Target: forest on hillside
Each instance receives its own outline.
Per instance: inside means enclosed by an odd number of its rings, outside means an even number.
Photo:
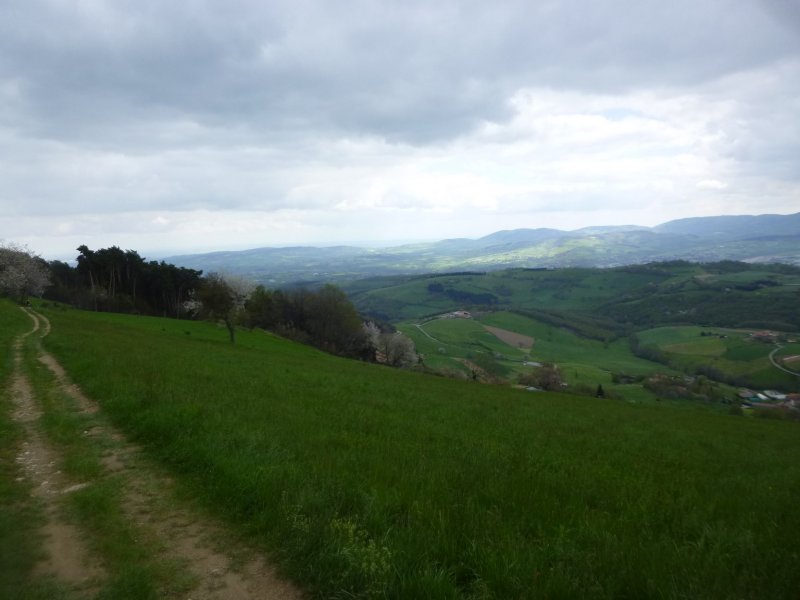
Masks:
[[[387,363],[400,367],[417,360],[411,344],[391,328],[364,321],[345,293],[334,285],[326,285],[313,289],[271,290],[240,277],[179,267],[162,261],[148,261],[133,250],[123,250],[115,246],[94,251],[83,245],[78,248],[75,267],[61,261],[46,262],[24,248],[11,246],[0,248],[0,294],[11,297],[24,304],[30,295],[92,311],[127,313],[183,319],[208,319],[224,324],[234,344],[238,327],[266,329],[289,339],[312,345],[331,354],[373,361],[378,354]]]

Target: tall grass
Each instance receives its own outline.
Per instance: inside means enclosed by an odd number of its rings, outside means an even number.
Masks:
[[[104,424],[102,415],[92,415],[78,412],[73,399],[65,391],[50,371],[38,361],[38,341],[31,339],[25,349],[25,367],[33,392],[42,411],[40,423],[49,445],[57,452],[60,462],[60,469],[72,482],[81,483],[84,487],[63,497],[68,519],[78,526],[94,556],[101,559],[106,575],[100,583],[96,597],[101,599],[154,600],[167,596],[175,596],[190,589],[187,578],[173,561],[166,561],[156,553],[156,545],[136,524],[130,521],[123,508],[125,491],[124,477],[109,473],[102,467],[101,454],[109,449],[110,440],[86,433],[96,427],[103,429]]]
[[[321,597],[476,598],[587,597],[598,598],[795,597],[800,585],[797,557],[800,431],[796,424],[740,418],[697,410],[682,410],[516,391],[430,377],[335,358],[260,332],[241,333],[236,347],[225,341],[225,332],[206,324],[50,310],[54,330],[46,342],[88,394],[96,398],[115,421],[185,482],[199,499],[268,547],[287,573]]]

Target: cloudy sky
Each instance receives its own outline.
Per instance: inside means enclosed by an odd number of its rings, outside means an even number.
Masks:
[[[575,228],[601,224],[654,225],[674,218],[720,214],[792,213],[800,211],[800,2],[796,0],[496,0],[383,1],[223,0],[4,0],[0,5],[0,240],[23,243],[47,258],[72,258],[77,245],[131,247],[149,258],[176,252],[358,241],[375,243],[476,236],[519,227]]]

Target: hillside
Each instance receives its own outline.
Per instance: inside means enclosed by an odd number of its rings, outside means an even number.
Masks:
[[[429,368],[470,372],[463,362],[477,363],[500,379],[513,381],[526,370],[525,362],[554,362],[561,366],[565,382],[591,392],[599,383],[629,399],[655,399],[657,395],[627,384],[660,374],[671,376],[678,371],[692,377],[700,375],[725,384],[800,392],[797,377],[772,365],[767,355],[775,348],[772,337],[765,344],[748,338],[756,330],[765,329],[783,333],[783,337],[798,337],[800,326],[800,268],[786,265],[754,265],[732,262],[700,264],[673,262],[602,269],[576,268],[548,270],[514,269],[497,271],[362,279],[343,286],[362,313],[395,325],[415,341]],[[743,330],[736,338],[749,349],[732,348],[733,360],[713,356],[672,353],[652,344],[644,332],[657,327],[676,332],[687,325],[697,335],[718,335],[719,328]],[[536,342],[530,350],[498,346],[484,327],[495,326],[534,338]],[[472,312],[471,320],[438,318],[458,309]],[[733,390],[720,388],[710,395],[721,398],[734,398]],[[693,396],[709,397],[704,391]]]
[[[467,307],[485,310],[536,310],[554,313],[589,314],[609,321],[611,330],[669,324],[703,324],[733,327],[760,327],[791,331],[800,329],[800,313],[796,310],[800,293],[800,268],[784,265],[754,265],[732,262],[696,264],[681,261],[604,269],[574,268],[548,270],[534,269],[512,269],[496,271],[364,279],[342,285],[362,313],[395,322]]]
[[[263,547],[311,594],[321,597],[519,598],[584,596],[590,589],[592,597],[749,597],[753,590],[773,598],[790,598],[800,583],[790,556],[800,523],[792,502],[799,492],[796,424],[654,405],[640,405],[479,385],[410,373],[333,357],[261,332],[241,332],[238,346],[227,343],[225,331],[205,323],[45,309],[53,328],[44,345],[61,360],[71,376],[113,422],[171,472],[203,505]]]
[[[224,271],[244,275],[258,282],[270,285],[280,285],[301,281],[341,281],[372,276],[470,270],[493,270],[516,267],[604,267],[660,261],[683,260],[702,262],[733,260],[760,263],[774,262],[800,264],[800,212],[792,215],[775,215],[708,217],[676,220],[651,228],[632,226],[592,227],[571,231],[542,228],[500,231],[478,239],[455,239],[385,248],[365,248],[352,246],[269,248],[169,257],[168,261],[180,266],[209,271]]]

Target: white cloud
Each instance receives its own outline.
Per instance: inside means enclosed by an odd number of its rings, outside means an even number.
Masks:
[[[705,180],[699,181],[696,185],[697,188],[701,190],[725,190],[728,186],[725,182],[717,180],[712,179],[710,180]]]

